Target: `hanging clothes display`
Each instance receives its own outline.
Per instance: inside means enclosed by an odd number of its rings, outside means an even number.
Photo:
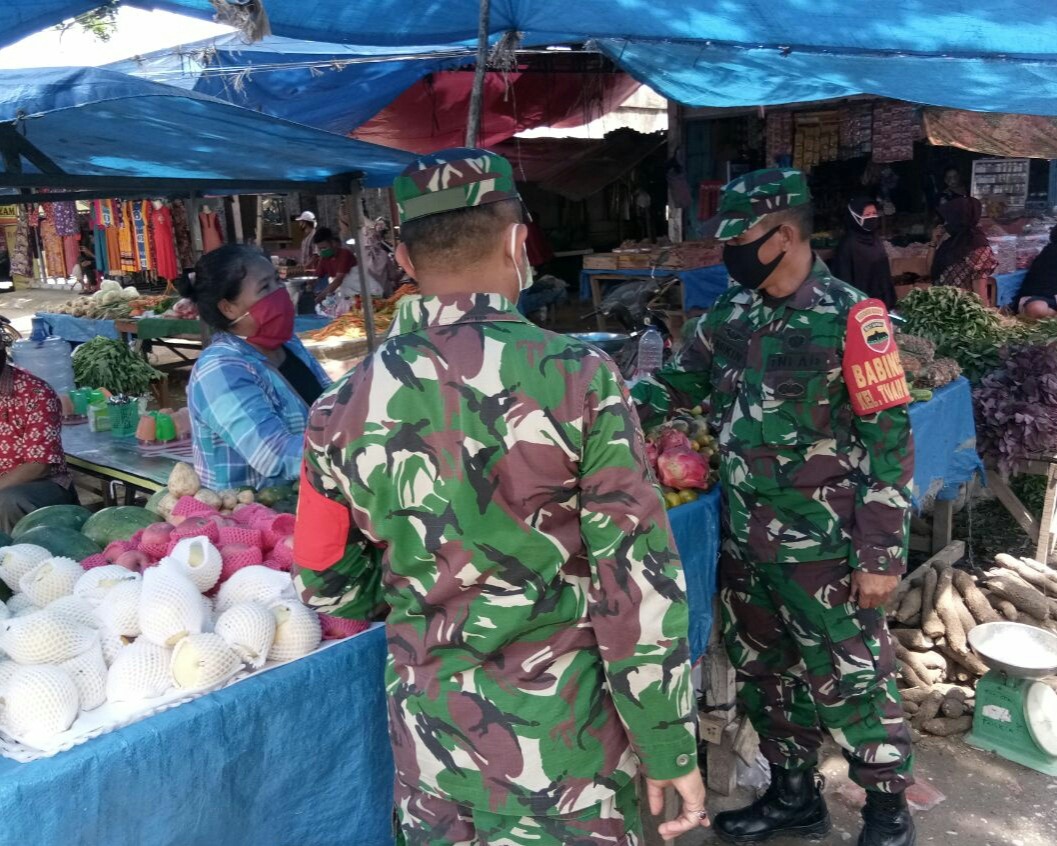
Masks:
[[[219,219],[215,211],[203,211],[199,213],[199,223],[201,228],[203,245],[203,252],[209,252],[223,245],[224,241]]]
[[[138,265],[135,228],[132,218],[132,204],[128,202],[121,203],[118,226],[120,257],[120,270],[125,273],[136,273],[139,269]]]
[[[92,227],[94,250],[97,268],[100,274],[104,277],[110,275],[110,262],[109,247],[107,237],[107,230],[96,222]]]
[[[56,233],[60,236],[66,237],[79,235],[79,229],[75,203],[70,201],[45,204],[45,214],[53,221]]]
[[[65,260],[66,273],[67,277],[73,276],[79,278],[80,274],[79,269],[81,256],[80,245],[80,235],[67,235],[62,237]]]
[[[129,204],[135,233],[137,271],[149,271],[155,269],[150,245],[149,224],[149,211],[151,207],[148,201],[136,201]]]
[[[15,237],[14,250],[11,255],[11,271],[13,275],[31,277],[33,273],[33,259],[35,252],[32,239],[27,210],[23,207],[19,209]]]
[[[170,281],[176,280],[180,274],[179,265],[176,252],[172,214],[169,208],[163,204],[151,210],[150,219],[155,241],[156,253],[156,265],[159,276]]]
[[[189,268],[194,266],[195,260],[186,208],[182,200],[174,200],[171,209],[172,224],[177,256],[177,260],[179,268]]]
[[[65,246],[62,237],[56,231],[54,220],[50,217],[45,217],[40,224],[39,231],[42,244],[46,274],[50,277],[64,277],[68,275],[66,265]]]

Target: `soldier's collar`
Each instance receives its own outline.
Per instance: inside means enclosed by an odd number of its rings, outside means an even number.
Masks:
[[[498,322],[522,322],[523,319],[511,302],[500,294],[461,294],[442,296],[410,296],[400,300],[389,336],[393,336],[419,330],[465,323]]]
[[[827,267],[824,262],[816,256],[811,272],[800,288],[790,296],[783,300],[775,308],[776,314],[787,308],[798,310],[808,310],[814,308],[825,295],[828,281],[831,278]],[[762,296],[754,291],[751,295],[752,300],[757,301],[762,300]]]

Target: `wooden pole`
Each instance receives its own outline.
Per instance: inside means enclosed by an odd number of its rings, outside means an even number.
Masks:
[[[364,222],[362,210],[362,183],[360,179],[355,179],[352,183],[349,197],[350,209],[350,220],[353,230],[353,236],[360,282],[361,298],[368,349],[372,352],[376,346],[373,303],[368,284],[363,246],[363,234]]]
[[[480,0],[480,9],[477,54],[474,79],[469,108],[465,140],[466,147],[475,147],[478,142],[483,104],[484,86],[486,77],[490,12],[490,0]]]

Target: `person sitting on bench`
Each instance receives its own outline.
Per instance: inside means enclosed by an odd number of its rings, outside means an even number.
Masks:
[[[1057,317],[1057,225],[1050,230],[1050,241],[1034,260],[1026,275],[1016,299],[1016,310],[1025,317],[1033,320]]]

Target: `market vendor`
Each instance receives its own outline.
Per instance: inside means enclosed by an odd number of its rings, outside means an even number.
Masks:
[[[62,413],[60,401],[54,390],[44,381],[8,362],[6,346],[0,346],[0,531],[9,534],[20,519],[30,512],[49,505],[76,504],[78,499],[71,475],[66,464],[61,438],[62,426]]]
[[[831,824],[816,769],[824,730],[836,737],[850,765],[851,778],[867,792],[859,846],[913,846],[915,832],[904,791],[912,782],[912,745],[895,680],[893,651],[883,608],[906,569],[913,450],[907,408],[909,396],[886,308],[833,277],[811,251],[812,200],[804,173],[791,169],[771,169],[742,175],[723,190],[719,214],[705,228],[725,245],[723,259],[734,284],[714,304],[676,363],[634,386],[633,394],[658,412],[708,400],[719,443],[724,504],[723,549],[719,566],[724,643],[738,678],[738,699],[757,732],[772,773],[768,792],[746,807],[716,815],[715,832],[728,842],[748,843],[786,834],[805,837],[827,833]]]
[[[300,249],[300,267],[304,270],[310,270],[317,260],[314,245],[314,237],[316,232],[317,222],[315,214],[305,209],[296,219],[301,238]]]
[[[309,407],[331,383],[325,373],[294,334],[294,307],[271,262],[254,247],[232,244],[221,247],[201,257],[193,273],[181,280],[180,293],[196,303],[201,318],[215,333],[209,346],[202,352],[192,371],[187,392],[191,416],[195,467],[204,485],[214,490],[251,486],[256,488],[295,480],[299,474]]]
[[[483,150],[454,149],[421,158],[393,186],[403,226],[398,258],[423,294],[402,299],[391,331],[378,350],[322,398],[311,413],[295,539],[295,579],[305,603],[340,617],[363,619],[384,602],[387,616],[389,722],[396,769],[396,810],[408,843],[638,844],[641,837],[637,791],[638,773],[644,774],[654,814],[661,810],[663,788],[671,784],[683,799],[682,813],[659,832],[666,838],[706,825],[705,792],[697,762],[694,703],[687,644],[688,612],[683,580],[660,495],[645,464],[644,441],[613,362],[584,343],[538,329],[518,314],[513,303],[529,281],[525,226],[510,162]]]
[[[849,202],[846,230],[836,250],[830,266],[835,277],[849,284],[866,295],[881,300],[889,310],[896,305],[896,293],[892,278],[890,263],[884,244],[878,234],[880,219],[877,204],[869,198],[861,197]]]
[[[1030,319],[1043,319],[1057,317],[1057,225],[1050,230],[1050,240],[1032,263],[1017,295],[1017,312]]]
[[[352,252],[341,244],[339,239],[329,227],[320,227],[313,239],[319,259],[315,270],[318,280],[316,287],[316,298],[317,304],[340,290],[350,297],[359,292],[359,283],[358,274],[351,273],[358,263]]]
[[[987,236],[979,226],[982,216],[982,205],[978,199],[970,197],[956,197],[940,207],[939,211],[944,220],[943,228],[948,236],[937,246],[931,269],[932,284],[957,287],[969,291],[977,291],[983,282],[995,272],[998,262]]]

